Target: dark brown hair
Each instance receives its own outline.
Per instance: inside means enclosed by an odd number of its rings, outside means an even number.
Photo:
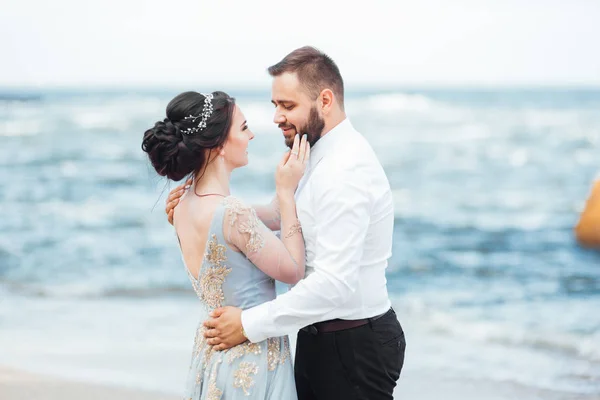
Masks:
[[[300,84],[305,87],[308,93],[313,99],[317,98],[321,91],[327,88],[331,89],[338,100],[341,108],[344,109],[344,86],[342,77],[338,68],[334,61],[324,53],[313,47],[309,46],[305,46],[291,52],[276,64],[268,68],[269,73],[273,78],[287,72],[296,73]]]
[[[235,106],[235,99],[223,92],[213,92],[212,106],[214,111],[208,119],[206,128],[198,132],[189,135],[182,132],[183,130],[196,127],[199,121],[184,120],[184,117],[200,115],[203,111],[205,96],[196,92],[189,91],[179,94],[168,103],[166,110],[166,117],[163,121],[159,121],[151,128],[145,131],[142,143],[142,150],[147,153],[154,168],[158,174],[178,182],[189,175],[197,173],[208,162],[206,150],[218,148],[224,145],[231,125]]]

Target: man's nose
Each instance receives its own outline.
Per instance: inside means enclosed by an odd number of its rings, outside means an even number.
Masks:
[[[278,125],[286,122],[286,120],[285,116],[281,113],[277,111],[276,110],[274,117],[273,122]]]

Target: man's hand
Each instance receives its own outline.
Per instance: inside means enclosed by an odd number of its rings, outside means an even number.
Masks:
[[[207,328],[204,335],[207,339],[207,343],[214,346],[214,350],[225,350],[245,342],[247,339],[242,332],[241,314],[242,310],[238,308],[227,306],[228,307],[219,308],[210,313],[211,319],[206,320],[203,325]]]
[[[168,217],[168,221],[172,226],[173,222],[174,209],[179,202],[181,197],[192,182],[192,180],[190,179],[183,184],[178,186],[171,191],[166,201],[166,207],[165,211]]]

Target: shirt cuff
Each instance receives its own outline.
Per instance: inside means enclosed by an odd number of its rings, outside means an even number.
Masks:
[[[241,316],[241,323],[248,339],[252,343],[257,343],[267,339],[268,336],[265,332],[266,322],[268,315],[268,303],[245,310],[243,310]]]

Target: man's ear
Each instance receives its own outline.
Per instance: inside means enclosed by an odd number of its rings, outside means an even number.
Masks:
[[[331,110],[336,100],[335,97],[334,93],[329,89],[325,89],[320,93],[319,98],[319,105],[323,114],[328,114]]]

